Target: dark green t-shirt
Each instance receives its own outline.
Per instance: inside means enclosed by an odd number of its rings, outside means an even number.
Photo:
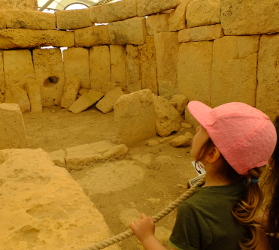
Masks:
[[[179,249],[188,250],[240,250],[239,242],[245,235],[245,229],[235,219],[232,214],[231,210],[233,206],[241,197],[246,189],[247,183],[246,177],[239,182],[240,183],[223,186],[197,187],[193,195],[178,206],[177,218],[170,239],[170,243]]]

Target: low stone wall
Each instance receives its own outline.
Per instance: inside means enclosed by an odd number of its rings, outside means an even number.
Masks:
[[[0,10],[0,98],[0,102],[18,102],[22,99],[29,103],[22,111],[40,112],[43,106],[61,105],[65,88],[73,87],[75,97],[85,89],[96,89],[105,93],[115,86],[121,87],[125,94],[147,88],[154,93],[169,99],[176,93],[183,94],[190,100],[199,100],[213,106],[232,101],[240,101],[255,106],[265,112],[273,119],[278,113],[279,102],[278,69],[279,39],[278,0],[260,3],[255,0],[241,2],[234,0],[123,0],[118,2],[92,7],[88,9],[65,11],[58,11],[54,14],[28,10]],[[53,46],[53,49],[42,49],[43,46]],[[61,47],[67,47],[62,56]]]

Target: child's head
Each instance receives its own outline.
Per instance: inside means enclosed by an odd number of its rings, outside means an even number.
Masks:
[[[266,165],[275,148],[276,140],[276,132],[273,124],[268,117],[263,112],[244,103],[234,102],[221,105],[213,109],[202,103],[197,101],[193,101],[188,104],[188,108],[190,112],[201,125],[200,130],[206,130],[204,131],[198,131],[201,138],[200,142],[206,143],[209,137],[225,159],[236,172],[241,175],[246,175],[250,169]],[[193,141],[193,147],[199,148],[195,146],[195,141]],[[192,153],[195,157],[195,152]]]

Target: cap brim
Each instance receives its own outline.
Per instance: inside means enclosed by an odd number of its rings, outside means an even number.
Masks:
[[[212,108],[198,101],[192,101],[188,103],[188,109],[189,111],[192,115],[201,125],[205,127],[206,125],[206,121],[208,120],[208,116],[209,114],[212,110]]]

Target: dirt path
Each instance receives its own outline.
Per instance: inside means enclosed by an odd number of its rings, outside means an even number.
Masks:
[[[80,171],[70,171],[71,175],[83,188],[85,192],[103,215],[113,235],[124,231],[128,228],[128,224],[137,217],[139,213],[143,212],[149,215],[155,215],[171,203],[186,190],[188,179],[195,177],[196,173],[191,165],[191,159],[189,155],[190,148],[174,148],[167,141],[154,146],[148,146],[143,142],[134,147],[129,148],[129,152],[123,159],[84,166]],[[103,114],[94,108],[89,109],[79,114],[74,114],[66,110],[57,108],[45,108],[42,114],[23,113],[23,116],[26,128],[27,136],[30,148],[41,148],[48,152],[54,151],[63,148],[111,139],[114,135],[113,124],[113,112],[107,114]],[[158,223],[156,231],[163,241],[167,239],[174,222],[175,216],[175,210]],[[120,243],[121,249],[127,250],[136,249],[142,249],[134,236]],[[151,139],[160,139],[158,137]]]

